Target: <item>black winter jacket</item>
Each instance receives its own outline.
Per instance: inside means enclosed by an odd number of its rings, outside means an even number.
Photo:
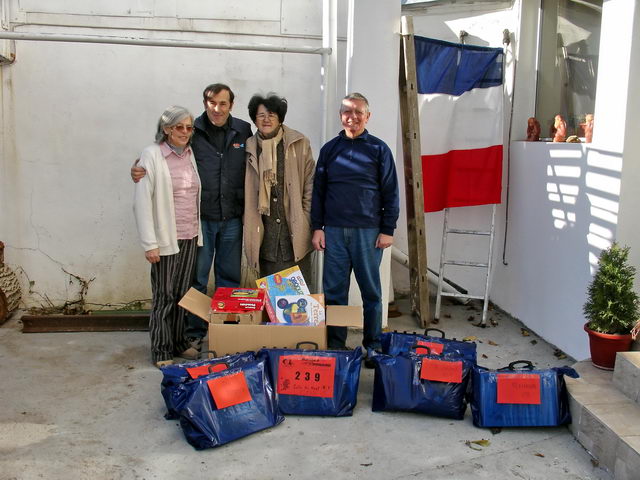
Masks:
[[[245,121],[229,116],[229,129],[226,136],[224,150],[219,152],[207,133],[206,124],[209,120],[205,112],[194,121],[194,132],[191,145],[194,153],[201,182],[201,218],[205,220],[219,221],[242,217],[244,206],[245,148],[246,141],[252,134],[250,125]]]

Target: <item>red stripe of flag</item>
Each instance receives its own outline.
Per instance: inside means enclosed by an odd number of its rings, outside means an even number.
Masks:
[[[422,163],[425,212],[435,212],[446,208],[500,203],[501,197],[503,145],[495,145],[486,148],[467,150],[453,150],[443,154],[429,155],[422,155]]]

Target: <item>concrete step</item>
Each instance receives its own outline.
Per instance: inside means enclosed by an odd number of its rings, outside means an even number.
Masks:
[[[614,372],[597,369],[587,360],[573,365],[580,375],[578,379],[565,377],[569,394],[569,401],[572,417],[570,429],[575,437],[591,455],[597,459],[600,465],[610,471],[617,480],[638,480],[640,470],[640,405],[616,388],[613,378]],[[620,383],[625,383],[622,378],[625,374],[620,374]],[[620,361],[616,361],[616,370]]]
[[[636,403],[640,403],[640,352],[622,352],[617,354],[615,368],[613,375],[613,384],[618,390],[626,395],[630,399]]]

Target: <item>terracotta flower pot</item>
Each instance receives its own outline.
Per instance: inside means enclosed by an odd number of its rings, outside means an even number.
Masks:
[[[588,328],[588,324],[584,324],[584,330],[588,333],[591,355],[591,359],[594,366],[606,370],[613,370],[615,363],[616,353],[630,350],[632,339],[631,334],[619,335],[606,334],[594,331]]]

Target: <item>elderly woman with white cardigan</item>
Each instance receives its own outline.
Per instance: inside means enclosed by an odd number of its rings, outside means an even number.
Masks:
[[[193,130],[193,115],[183,107],[171,106],[159,118],[155,143],[143,149],[139,164],[148,173],[135,185],[134,212],[138,231],[145,258],[151,265],[152,308],[150,316],[151,360],[158,367],[174,363],[174,356],[192,359],[197,357],[198,353],[190,344],[185,334],[185,311],[176,304],[187,291],[193,280],[197,247],[202,245],[202,234],[200,222],[200,180],[190,143]]]

